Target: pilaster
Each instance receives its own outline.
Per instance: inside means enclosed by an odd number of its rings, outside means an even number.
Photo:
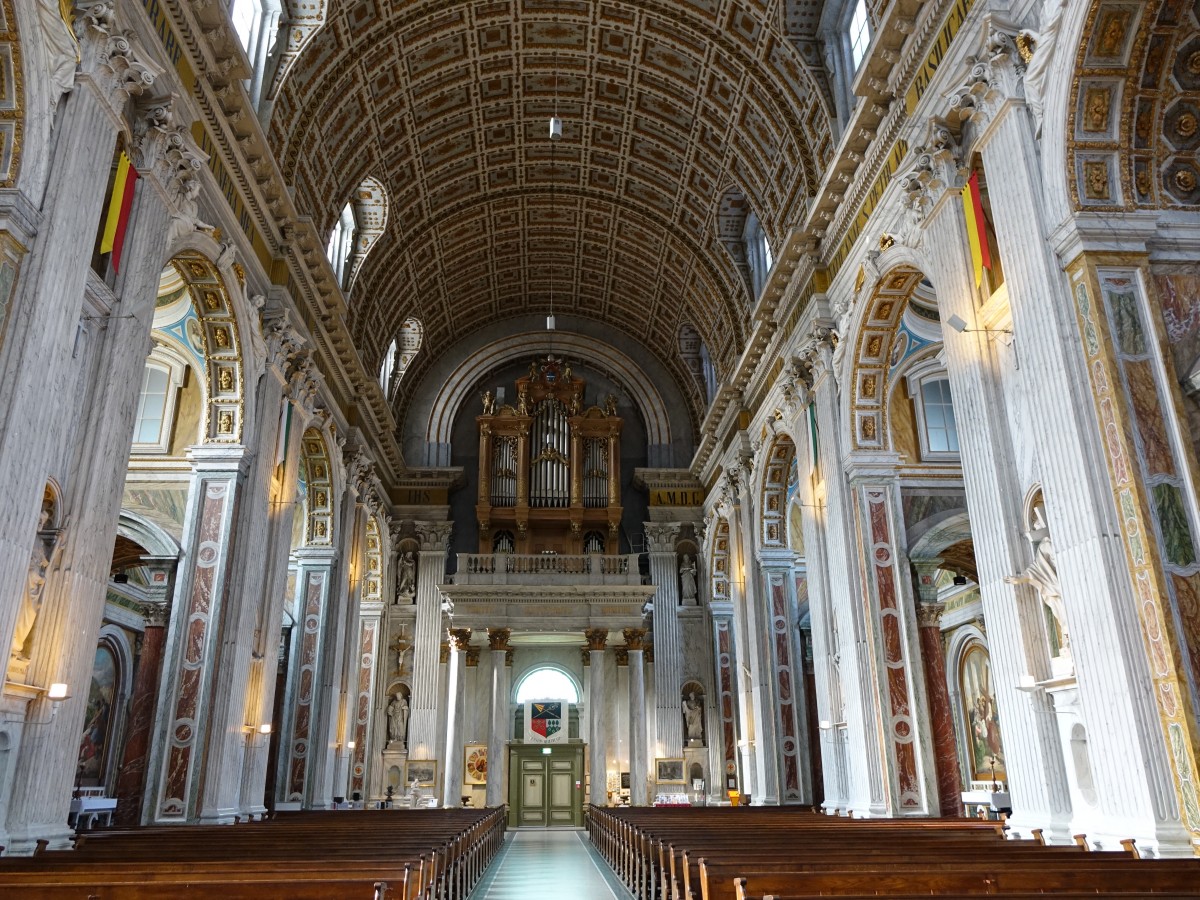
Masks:
[[[629,720],[630,800],[632,806],[642,806],[648,802],[648,777],[649,769],[645,680],[644,642],[647,634],[645,629],[630,628],[623,631],[628,656]]]
[[[442,596],[437,586],[445,580],[445,559],[453,524],[448,522],[417,522],[416,526],[420,544],[417,565],[416,621],[414,639],[412,706],[409,728],[409,749],[411,758],[433,759],[439,744],[437,731],[439,662],[441,636],[443,632]]]
[[[588,710],[590,722],[588,741],[590,780],[589,803],[602,807],[607,805],[607,738],[608,732],[605,712],[607,707],[605,650],[608,633],[606,629],[589,629],[585,634],[590,657],[588,697]]]
[[[508,643],[512,630],[504,628],[488,628],[488,639],[492,664],[491,708],[492,714],[488,745],[488,762],[485,801],[488,808],[497,808],[504,804],[507,786],[508,770],[508,744],[511,725],[511,704],[509,698],[509,681],[510,675],[507,665]]]
[[[652,601],[655,654],[654,664],[656,693],[654,745],[656,757],[681,758],[683,749],[682,723],[677,701],[682,679],[682,639],[678,617],[679,597],[676,545],[681,527],[680,523],[645,523],[646,533],[649,543],[650,575],[657,590]]]

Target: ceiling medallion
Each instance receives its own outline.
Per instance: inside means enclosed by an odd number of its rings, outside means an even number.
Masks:
[[[1190,169],[1179,169],[1174,176],[1174,181],[1177,187],[1183,192],[1190,193],[1196,189],[1197,185],[1197,179],[1195,173]]]

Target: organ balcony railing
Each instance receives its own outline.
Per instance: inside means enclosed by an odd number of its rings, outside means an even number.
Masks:
[[[454,585],[467,585],[538,584],[543,585],[640,585],[642,581],[639,572],[638,555],[566,554],[464,554],[457,554],[457,571],[454,577]]]

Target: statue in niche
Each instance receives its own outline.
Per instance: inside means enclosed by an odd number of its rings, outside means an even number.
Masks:
[[[395,692],[392,697],[387,708],[387,729],[388,747],[392,748],[397,744],[403,752],[406,748],[405,741],[409,715],[409,704],[400,692]]]
[[[495,415],[495,396],[491,390],[487,390],[482,394],[483,415]]]
[[[696,575],[697,571],[695,563],[690,555],[685,554],[680,565],[679,571],[681,590],[680,594],[682,605],[692,606],[697,605],[697,586]]]
[[[32,550],[25,589],[22,594],[10,650],[11,660],[27,666],[30,656],[31,638],[43,603],[45,586],[55,543],[55,533],[47,530],[53,515],[53,502],[48,500],[44,504],[39,518],[38,529]]]
[[[61,96],[73,89],[77,63],[79,59],[78,47],[69,24],[73,5],[71,0],[38,0],[37,13],[51,84],[50,113],[54,114]]]
[[[691,691],[683,701],[682,706],[687,743],[687,747],[704,747],[703,718],[703,702],[697,698],[695,691]]]
[[[1036,589],[1042,602],[1049,611],[1052,619],[1055,633],[1051,637],[1051,650],[1056,643],[1058,652],[1051,655],[1067,660],[1071,658],[1065,608],[1061,593],[1061,586],[1057,572],[1055,552],[1041,505],[1036,505],[1033,511],[1033,524],[1025,534],[1033,549],[1033,561],[1023,572],[1003,579],[1010,584],[1028,584]]]
[[[403,601],[409,603],[413,602],[416,592],[416,567],[414,553],[410,550],[404,552],[401,556],[397,580],[396,601],[397,605]]]
[[[1024,29],[1018,33],[1016,41],[1021,58],[1025,64],[1024,87],[1026,103],[1034,119],[1035,127],[1035,136],[1040,137],[1042,126],[1046,81],[1054,54],[1054,47],[1063,11],[1067,4],[1067,0],[1047,0],[1053,7],[1046,12],[1038,30]]]

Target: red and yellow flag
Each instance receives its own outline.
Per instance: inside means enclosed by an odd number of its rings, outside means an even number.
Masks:
[[[962,198],[968,238],[974,270],[976,287],[981,284],[983,269],[992,270],[992,263],[986,231],[987,226],[984,216],[977,172],[973,172],[962,191]]]
[[[112,253],[113,272],[119,272],[120,260],[133,198],[135,184],[139,176],[126,154],[122,152],[119,158],[118,165],[106,218],[100,249],[101,253]]]

